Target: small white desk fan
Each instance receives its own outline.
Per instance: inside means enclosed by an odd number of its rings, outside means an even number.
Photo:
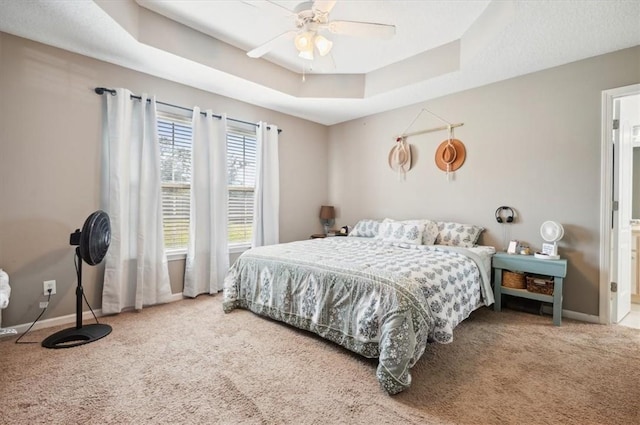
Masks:
[[[546,221],[541,225],[540,232],[542,237],[547,243],[542,243],[542,252],[535,253],[536,258],[557,260],[561,257],[558,254],[557,242],[564,236],[564,228],[560,223],[553,221]]]

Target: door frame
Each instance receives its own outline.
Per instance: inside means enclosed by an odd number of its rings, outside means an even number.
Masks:
[[[601,98],[601,185],[600,239],[600,280],[599,303],[599,321],[603,324],[611,324],[611,293],[610,288],[612,264],[611,265],[612,235],[611,223],[613,208],[613,198],[612,177],[614,170],[611,136],[613,131],[613,111],[614,99],[640,93],[640,84],[631,85],[602,91]],[[612,266],[617,267],[617,263]]]

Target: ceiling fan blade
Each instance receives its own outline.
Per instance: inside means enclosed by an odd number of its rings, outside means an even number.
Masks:
[[[244,0],[240,0],[240,3],[245,4],[243,5],[249,6],[255,8],[257,7],[255,3],[255,2],[248,1]]]
[[[254,58],[258,58],[269,52],[280,40],[289,39],[293,38],[297,31],[294,30],[290,30],[279,35],[268,41],[248,52],[247,51],[247,56]]]
[[[336,3],[336,0],[315,0],[313,4],[312,9],[315,13],[327,14],[332,10]]]
[[[257,7],[258,7],[264,10],[270,10],[268,11],[274,15],[277,14],[288,17],[296,15],[292,10],[290,10],[286,7],[279,4],[274,1],[270,0],[263,1],[257,2]]]
[[[349,21],[332,21],[327,24],[328,30],[333,33],[359,37],[372,37],[386,39],[393,37],[395,34],[395,25],[391,25],[376,23]]]

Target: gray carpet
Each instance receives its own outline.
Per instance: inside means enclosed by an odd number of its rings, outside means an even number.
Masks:
[[[452,345],[431,345],[413,370],[413,387],[397,396],[388,396],[381,390],[375,377],[376,361],[364,359],[322,339],[239,309],[225,316],[221,307],[221,296],[204,296],[102,319],[113,326],[113,333],[102,340],[71,349],[49,350],[36,345],[16,345],[13,338],[0,340],[0,424],[136,424],[151,423],[226,424],[401,424],[640,424],[640,331],[622,327],[597,325],[565,320],[562,327],[551,326],[551,318],[511,311],[496,313],[486,308],[475,312],[455,330]],[[60,328],[49,328],[29,334],[22,340],[40,341]]]

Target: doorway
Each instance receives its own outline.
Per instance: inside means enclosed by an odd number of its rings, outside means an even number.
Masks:
[[[633,142],[635,129],[640,131],[640,84],[602,91],[601,189],[600,304],[600,323],[619,323],[631,310],[632,294],[637,293],[638,261],[635,249],[640,249],[636,242],[640,233],[640,217],[633,221]],[[635,190],[638,194],[635,198],[640,203],[640,191],[637,184]],[[636,141],[640,148],[640,140]]]

